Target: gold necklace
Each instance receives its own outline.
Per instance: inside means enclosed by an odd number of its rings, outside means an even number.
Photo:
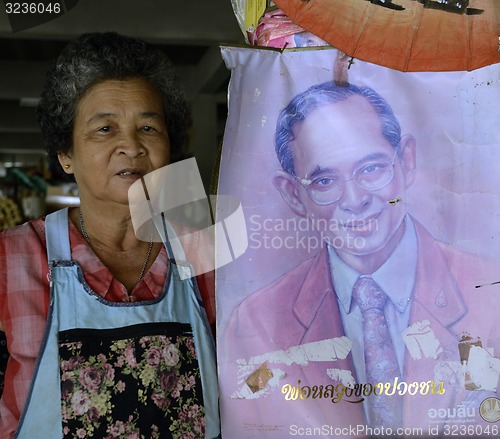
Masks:
[[[153,245],[153,234],[151,234],[151,237],[146,258],[144,262],[140,273],[138,278],[136,282],[136,284],[138,284],[142,278],[144,274],[151,254]],[[81,212],[81,210],[79,210],[79,221],[82,234],[84,238],[88,245],[92,248],[91,242],[84,225],[83,216]]]

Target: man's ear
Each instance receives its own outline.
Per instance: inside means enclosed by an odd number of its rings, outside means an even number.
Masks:
[[[59,153],[58,156],[58,160],[61,166],[66,174],[73,174],[72,163],[71,156],[65,153]]]
[[[407,134],[401,137],[400,147],[402,152],[401,161],[402,168],[405,179],[405,186],[406,188],[410,187],[413,183],[415,179],[416,173],[416,142],[414,136]]]
[[[307,211],[301,200],[301,197],[299,193],[300,185],[291,175],[284,171],[278,171],[274,174],[273,183],[280,193],[282,197],[287,204],[296,215],[303,217],[307,217]]]

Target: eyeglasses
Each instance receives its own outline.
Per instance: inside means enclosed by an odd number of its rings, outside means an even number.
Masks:
[[[353,171],[351,178],[343,179],[341,174],[335,173],[326,173],[312,179],[294,177],[305,189],[313,202],[319,205],[327,205],[332,204],[340,200],[344,192],[345,183],[352,180],[359,188],[368,191],[376,191],[385,187],[391,182],[394,176],[394,168],[397,152],[397,150],[391,160],[374,160],[366,163]]]

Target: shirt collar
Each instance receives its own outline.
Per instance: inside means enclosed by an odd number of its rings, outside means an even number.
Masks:
[[[409,304],[414,287],[417,267],[418,251],[416,231],[411,218],[407,215],[405,219],[405,230],[400,243],[384,264],[370,275],[387,295],[397,310],[402,313]],[[334,289],[339,302],[346,313],[350,313],[353,287],[361,274],[342,261],[332,246],[327,245]]]

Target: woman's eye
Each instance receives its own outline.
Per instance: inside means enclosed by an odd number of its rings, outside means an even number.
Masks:
[[[157,130],[154,127],[150,126],[144,126],[143,129],[143,131],[148,132],[153,132]]]
[[[110,132],[111,128],[110,126],[105,126],[100,128],[99,127],[98,131],[104,133]]]

